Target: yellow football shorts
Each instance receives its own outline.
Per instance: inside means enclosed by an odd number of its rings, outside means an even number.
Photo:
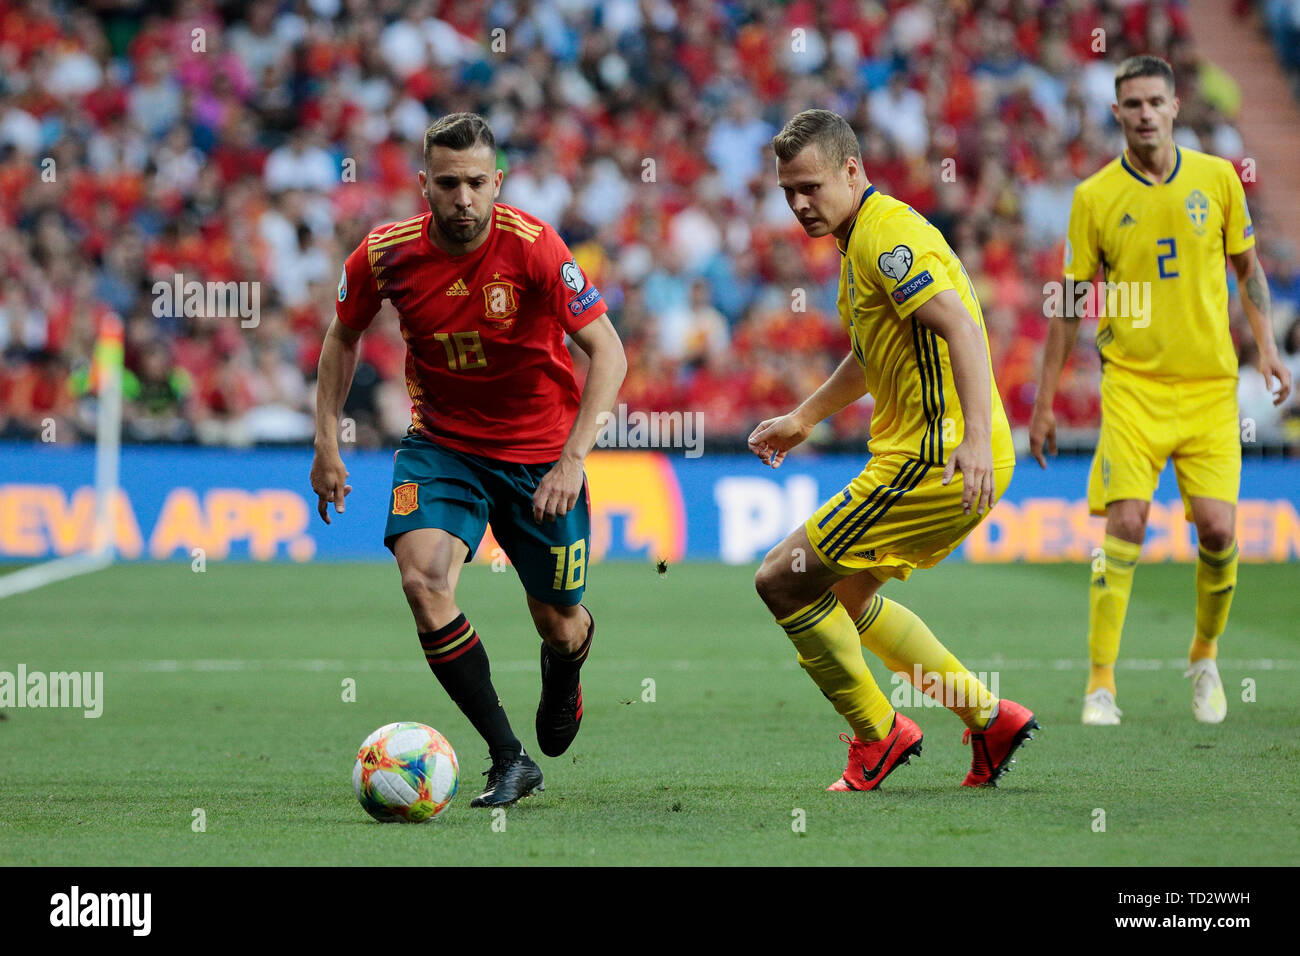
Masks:
[[[850,484],[820,507],[805,523],[806,534],[823,564],[845,576],[867,569],[882,581],[890,579],[906,580],[913,569],[932,567],[957,548],[985,515],[962,513],[963,481],[958,472],[946,487],[942,482],[944,468],[896,454],[872,457],[863,471]],[[1009,464],[994,469],[995,501],[1001,498],[1010,482],[1014,466]]]
[[[1090,475],[1088,493],[1091,514],[1104,515],[1108,503],[1123,499],[1151,500],[1166,461],[1172,457],[1187,520],[1192,521],[1190,497],[1206,497],[1236,504],[1240,488],[1241,458],[1236,379],[1169,381],[1136,378],[1108,368],[1101,379],[1102,417],[1100,436]]]

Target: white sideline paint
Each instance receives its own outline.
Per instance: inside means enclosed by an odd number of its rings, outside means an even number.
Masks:
[[[91,552],[56,559],[0,576],[0,599],[32,590],[62,580],[107,568],[113,563],[112,552]]]
[[[349,660],[345,659],[242,659],[144,660],[127,664],[103,661],[99,668],[107,671],[196,672],[303,671],[318,672],[425,672],[428,666],[418,659],[413,661],[382,659]],[[643,671],[647,669],[692,670],[793,670],[798,668],[794,660],[754,659],[695,661],[682,659],[652,662],[647,660],[589,661],[583,668],[616,671]],[[964,663],[974,671],[1087,670],[1088,662],[1082,659],[1029,659],[973,658]],[[1300,670],[1300,659],[1218,659],[1220,669],[1252,671]],[[1168,670],[1184,671],[1188,665],[1185,658],[1119,660],[1116,665],[1117,670],[1159,671]],[[537,669],[537,660],[531,658],[493,661],[493,670],[530,673]]]
[[[97,409],[95,477],[95,524],[91,552],[58,558],[0,576],[0,599],[33,590],[58,581],[108,568],[114,560],[112,505],[119,488],[119,476],[122,414],[122,367],[119,362],[101,370],[102,383]]]

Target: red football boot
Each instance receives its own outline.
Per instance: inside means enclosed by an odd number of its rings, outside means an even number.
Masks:
[[[842,778],[828,787],[828,791],[865,791],[877,789],[886,777],[899,765],[909,763],[912,756],[921,754],[922,731],[916,723],[904,715],[896,714],[889,734],[881,740],[865,742],[841,732],[840,739],[850,744],[847,767]]]
[[[1033,737],[1029,730],[1040,728],[1034,714],[1018,703],[1005,699],[1000,699],[996,716],[984,731],[965,730],[963,744],[969,743],[972,749],[972,766],[962,786],[996,786],[998,779],[1010,769],[1013,754],[1021,744]]]

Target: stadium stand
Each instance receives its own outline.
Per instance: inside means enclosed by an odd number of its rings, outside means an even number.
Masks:
[[[89,364],[97,316],[110,309],[126,322],[126,439],[238,445],[311,440],[314,369],[343,257],[374,224],[421,213],[415,178],[422,132],[436,115],[467,108],[491,120],[507,172],[502,198],[554,223],[609,302],[632,364],[621,398],[632,408],[702,410],[712,442],[740,441],[757,420],[784,411],[832,370],[848,343],[833,316],[838,257],[831,243],[807,241],[776,190],[767,141],[787,116],[812,105],[837,109],[860,131],[868,175],[881,189],[910,203],[940,226],[971,274],[986,312],[997,379],[1014,426],[1027,424],[1044,333],[1043,283],[1057,280],[1072,188],[1122,148],[1111,114],[1113,64],[1133,52],[1155,52],[1174,63],[1183,104],[1178,142],[1238,161],[1249,152],[1236,120],[1240,88],[1196,50],[1184,2],[1097,0],[798,0],[783,7],[749,0],[414,0],[256,0],[252,3],[0,0],[0,437],[31,438],[49,417],[89,436]],[[347,409],[363,447],[391,443],[409,423],[400,335],[390,314],[368,336]],[[1278,326],[1293,362],[1300,362],[1300,260],[1293,240],[1270,232],[1270,212],[1247,182]],[[255,327],[235,317],[189,316],[154,291],[178,275],[202,282],[256,282],[260,301]],[[1080,348],[1063,383],[1058,416],[1084,445],[1099,416],[1096,350]],[[871,410],[865,402],[838,415],[815,441],[859,450]],[[1261,434],[1286,436],[1300,405],[1276,412],[1260,404]],[[1246,329],[1233,293],[1234,337]]]

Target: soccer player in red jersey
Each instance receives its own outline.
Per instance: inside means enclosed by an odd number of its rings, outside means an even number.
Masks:
[[[583,464],[599,433],[601,413],[611,409],[626,371],[626,358],[601,298],[552,226],[496,200],[504,174],[496,167],[496,138],[478,114],[455,113],[441,119],[426,131],[419,183],[430,213],[373,229],[345,261],[335,314],[319,360],[315,454],[310,477],[321,517],[329,524],[328,502],[341,514],[350,488],[337,443],[340,415],[357,363],[358,341],[386,299],[396,308],[407,347],[406,380],[412,403],[412,423],[396,454],[385,544],[393,551],[427,662],[444,688],[487,742],[492,760],[486,789],[471,806],[506,806],[542,787],[543,775],[513,732],[492,683],[487,652],[454,598],[461,567],[477,547],[490,521],[497,541],[518,570],[541,644],[542,693],[535,721],[539,747],[548,757],[562,754],[577,734],[583,710],[579,670],[589,651],[595,624],[582,603],[591,520]],[[588,354],[591,366],[580,391],[565,342],[566,333]]]

